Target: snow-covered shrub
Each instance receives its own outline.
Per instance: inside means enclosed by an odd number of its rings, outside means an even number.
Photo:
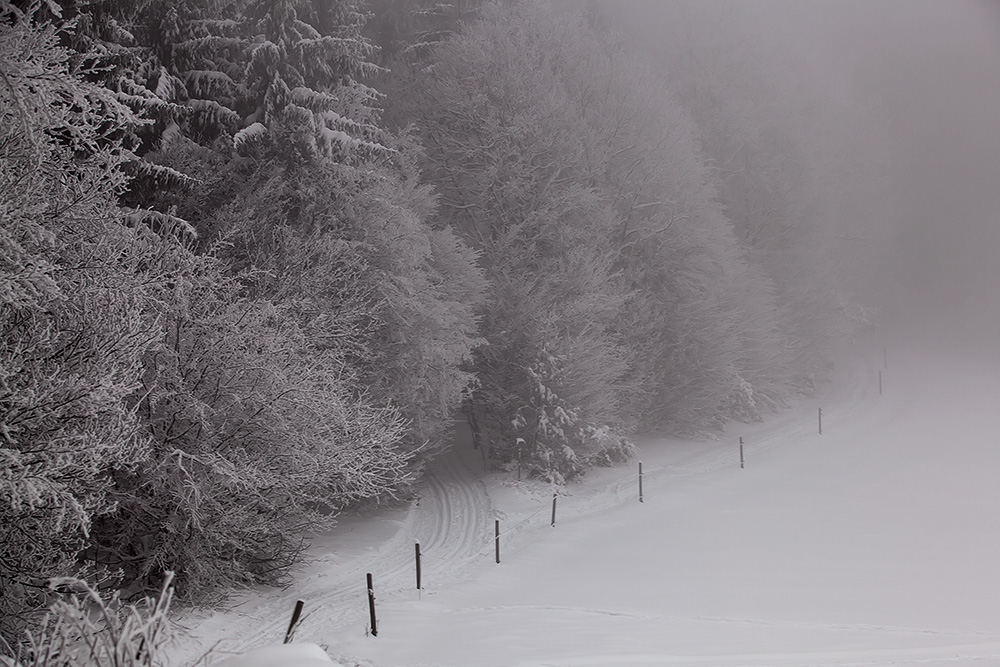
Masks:
[[[157,585],[163,570],[177,571],[179,594],[205,596],[228,584],[279,581],[304,548],[301,532],[330,526],[333,511],[360,500],[385,497],[395,492],[410,479],[409,455],[398,446],[406,432],[406,422],[397,409],[372,403],[365,395],[352,393],[341,349],[323,346],[324,333],[336,333],[337,324],[294,304],[244,297],[241,282],[225,275],[223,265],[211,256],[197,257],[176,250],[172,291],[166,295],[161,341],[143,358],[142,390],[135,395],[137,413],[148,431],[152,449],[148,460],[132,470],[116,471],[113,491],[118,510],[94,523],[94,543],[87,556],[111,569],[123,571],[126,581],[141,590]]]
[[[80,573],[79,551],[87,544],[95,518],[114,510],[111,471],[135,469],[147,456],[148,443],[129,398],[140,390],[140,360],[161,334],[156,315],[161,286],[170,279],[157,260],[157,236],[144,225],[129,228],[115,201],[126,181],[121,166],[131,158],[115,138],[136,120],[111,92],[82,80],[87,71],[72,71],[70,54],[57,45],[64,34],[49,25],[35,26],[31,17],[0,1],[0,239],[0,636],[12,640],[47,604],[50,593],[44,584],[49,578]]]
[[[744,422],[757,422],[763,420],[755,398],[755,394],[753,385],[733,370],[732,389],[722,408],[727,417]]]
[[[583,427],[584,436],[597,450],[586,455],[585,459],[588,464],[607,467],[626,462],[637,454],[636,446],[631,440],[616,432],[606,425],[596,427],[587,425]]]

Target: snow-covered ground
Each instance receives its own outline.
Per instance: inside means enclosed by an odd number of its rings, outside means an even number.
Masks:
[[[351,656],[380,667],[434,666],[495,667],[674,665],[817,665],[1000,665],[1000,417],[997,366],[893,350],[884,374],[884,397],[877,395],[881,353],[863,357],[818,399],[803,401],[762,425],[734,425],[717,442],[643,442],[645,503],[639,504],[634,466],[594,471],[583,483],[561,490],[555,527],[549,526],[552,488],[516,481],[512,472],[481,475],[483,460],[467,443],[434,464],[419,500],[410,507],[346,517],[334,535],[316,540],[313,563],[300,569],[290,589],[252,591],[230,612],[187,612],[177,621],[182,633],[174,657],[179,665],[216,644],[219,659],[253,647],[280,642],[296,599],[305,600],[305,617],[295,638],[326,646],[332,656]],[[377,599],[378,637],[367,636],[366,572],[373,573]],[[424,591],[414,590],[413,542],[422,544]],[[501,519],[502,563],[494,564],[493,519]],[[740,470],[737,437],[746,442],[746,469]],[[817,433],[817,407],[823,407],[823,435]]]

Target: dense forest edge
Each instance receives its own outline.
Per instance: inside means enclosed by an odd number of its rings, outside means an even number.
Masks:
[[[108,599],[107,610],[165,589],[182,601],[210,604],[238,586],[281,583],[303,554],[306,534],[334,528],[338,510],[407,498],[425,464],[443,451],[455,418],[468,419],[480,444],[498,467],[517,459],[536,479],[569,484],[592,467],[628,461],[638,435],[674,433],[711,437],[733,421],[758,421],[827,380],[838,348],[871,322],[872,262],[887,245],[890,210],[880,112],[860,102],[843,72],[817,71],[746,29],[755,7],[711,2],[663,3],[663,25],[637,27],[611,10],[614,2],[371,0],[49,0],[0,2],[0,647],[26,665],[44,664],[38,631],[48,608],[79,621],[89,600]],[[153,647],[156,623],[123,616],[140,638]]]

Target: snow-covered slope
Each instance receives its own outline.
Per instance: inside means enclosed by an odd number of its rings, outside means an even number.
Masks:
[[[342,667],[332,662],[324,650],[316,644],[308,643],[289,643],[272,645],[249,651],[222,661],[218,663],[218,667]]]
[[[303,570],[293,589],[252,596],[235,612],[183,620],[194,628],[180,657],[228,635],[227,649],[279,641],[295,598],[304,598],[308,614],[296,638],[328,646],[332,655],[357,656],[381,667],[548,665],[1000,665],[1000,537],[994,536],[1000,506],[997,367],[894,351],[881,399],[876,385],[881,355],[858,364],[819,399],[802,402],[765,424],[733,428],[717,442],[650,442],[643,445],[645,503],[638,503],[634,468],[602,469],[559,496],[556,527],[550,527],[551,488],[515,482],[511,473],[494,473],[477,482],[478,453],[464,446],[436,466],[419,504],[345,525],[349,540],[336,558],[321,558]],[[364,572],[374,573],[379,617],[379,637],[368,637]],[[425,591],[413,590],[413,540],[423,543]],[[493,518],[502,519],[502,564],[493,563]],[[739,469],[738,436],[746,439],[746,469]],[[823,435],[817,434],[817,407],[824,407]]]

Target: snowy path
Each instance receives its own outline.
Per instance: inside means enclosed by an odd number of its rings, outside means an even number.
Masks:
[[[486,531],[493,517],[490,501],[479,473],[483,466],[480,452],[469,447],[457,448],[430,464],[421,492],[408,508],[384,512],[377,511],[345,516],[332,536],[318,538],[310,550],[312,561],[298,570],[293,584],[287,589],[255,589],[234,599],[231,610],[211,613],[195,610],[184,613],[175,621],[179,634],[178,646],[171,656],[173,664],[187,664],[215,645],[219,657],[282,641],[296,599],[306,603],[296,638],[312,637],[329,628],[346,626],[367,627],[367,599],[365,589],[365,573],[373,572],[379,601],[405,597],[415,590],[413,542],[420,541],[424,580],[459,577],[492,538]],[[387,524],[372,531],[370,524],[377,521]]]
[[[429,580],[440,580],[446,572],[453,577],[459,575],[474,556],[480,553],[489,540],[487,528],[493,517],[492,506],[485,486],[480,478],[483,465],[480,452],[463,444],[434,462],[426,478],[427,484],[419,504],[428,511],[422,514],[421,530],[415,536],[421,544],[423,569]],[[415,585],[412,575],[408,583],[412,589]],[[412,574],[414,565],[410,562],[408,571]]]

